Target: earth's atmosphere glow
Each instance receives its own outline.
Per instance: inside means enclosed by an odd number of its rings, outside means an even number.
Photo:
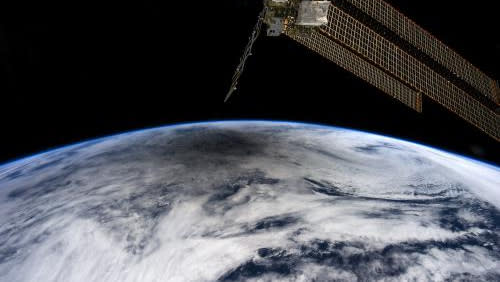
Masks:
[[[135,132],[89,141],[0,166],[0,281],[110,281],[311,280],[383,281],[422,280],[500,280],[500,168],[435,149],[391,138],[345,129],[287,122],[236,121],[178,125]]]

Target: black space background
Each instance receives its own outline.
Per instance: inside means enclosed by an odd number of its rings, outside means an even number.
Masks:
[[[418,114],[319,56],[285,38],[261,38],[242,78],[239,92],[226,104],[222,103],[234,70],[260,8],[260,1],[236,0],[184,1],[138,1],[130,4],[106,2],[49,6],[41,3],[30,7],[33,12],[43,12],[50,24],[0,24],[0,135],[0,163],[70,143],[131,130],[182,122],[235,119],[263,119],[305,121],[354,128],[411,140],[499,164],[500,158],[498,143],[445,110],[429,101],[424,101],[424,114]],[[500,26],[496,1],[410,0],[390,1],[391,3],[494,78],[500,78]]]

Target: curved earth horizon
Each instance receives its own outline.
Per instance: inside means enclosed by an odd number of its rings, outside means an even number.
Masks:
[[[260,121],[227,121],[185,124],[143,130],[92,140],[50,151],[0,166],[0,281],[278,281],[428,281],[500,281],[500,168],[468,158],[410,142],[354,130],[300,123]]]

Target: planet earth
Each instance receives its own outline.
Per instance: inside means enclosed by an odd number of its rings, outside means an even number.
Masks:
[[[387,137],[347,129],[289,122],[234,121],[176,125],[128,133],[90,141],[58,149],[0,166],[0,281],[242,281],[500,281],[500,169],[496,166],[421,145]]]

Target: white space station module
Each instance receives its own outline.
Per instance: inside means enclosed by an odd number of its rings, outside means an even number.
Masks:
[[[480,70],[416,23],[382,0],[334,0],[328,1],[306,0],[264,0],[263,9],[234,75],[231,87],[226,97],[226,102],[235,90],[248,58],[264,24],[267,26],[266,35],[272,37],[285,36],[301,44],[374,86],[418,112],[422,112],[422,97],[424,96],[446,108],[500,142],[500,90],[498,82]]]

